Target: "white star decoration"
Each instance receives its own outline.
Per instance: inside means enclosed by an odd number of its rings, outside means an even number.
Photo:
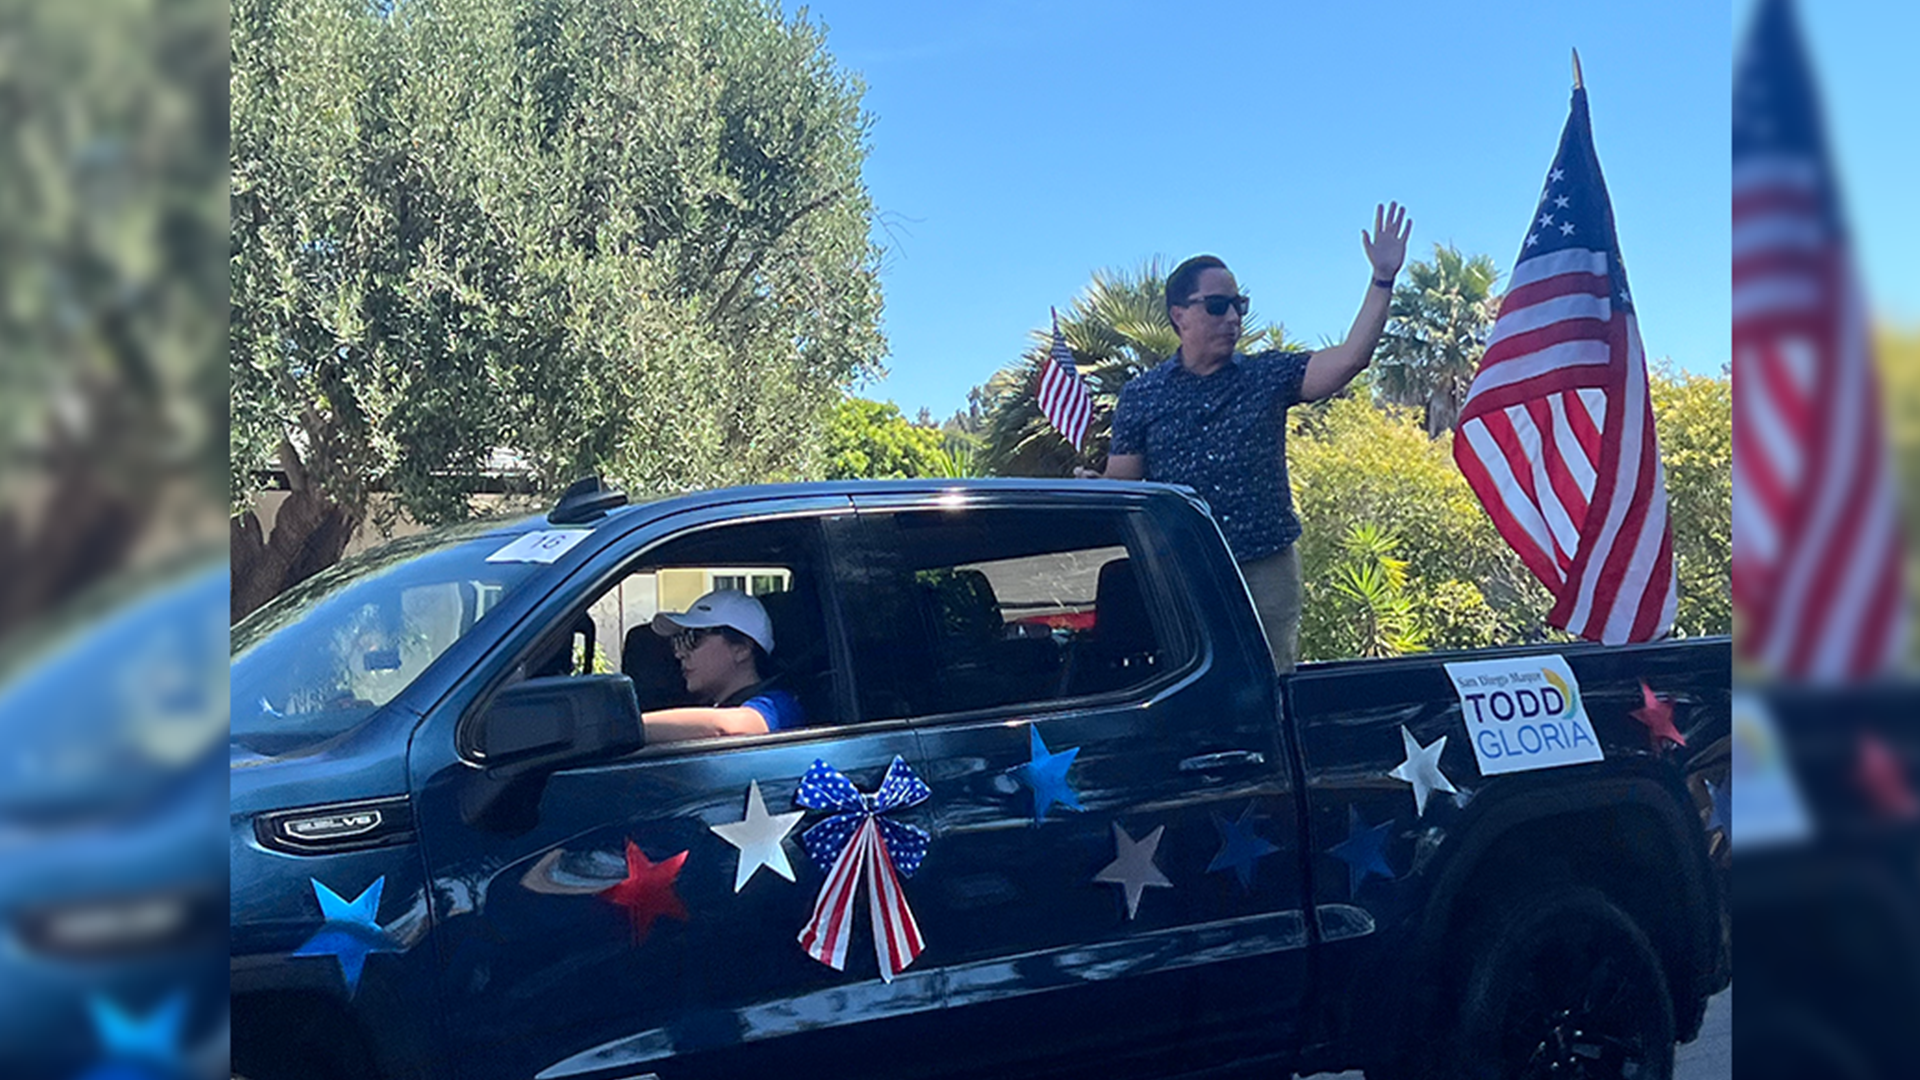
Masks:
[[[774,815],[768,813],[756,781],[750,781],[745,819],[737,823],[709,825],[711,830],[740,851],[734,888],[737,894],[763,865],[791,882],[795,880],[795,874],[783,846],[783,839],[805,815],[804,810]]]
[[[1416,804],[1416,816],[1422,816],[1430,795],[1436,790],[1451,793],[1457,790],[1440,769],[1439,760],[1447,742],[1447,736],[1443,736],[1424,748],[1403,724],[1402,731],[1406,760],[1387,775],[1411,785]]]
[[[1564,170],[1557,168],[1553,168],[1550,173],[1550,182],[1560,182],[1564,177]]]
[[[1576,229],[1572,222],[1564,223],[1560,227],[1563,235],[1572,235]]]
[[[1538,242],[1538,234],[1531,234],[1527,237],[1526,246],[1529,247],[1536,246]]]
[[[1117,852],[1117,858],[1096,874],[1093,881],[1120,885],[1124,891],[1129,919],[1134,918],[1144,889],[1148,887],[1173,887],[1171,883],[1153,862],[1165,826],[1158,826],[1142,840],[1134,841],[1117,822],[1113,826]]]
[[[1539,223],[1543,226],[1553,225],[1554,223],[1553,215],[1549,213],[1547,214],[1543,214]]]
[[[1556,208],[1566,209],[1570,204],[1570,199],[1565,196],[1557,196],[1554,201]]]

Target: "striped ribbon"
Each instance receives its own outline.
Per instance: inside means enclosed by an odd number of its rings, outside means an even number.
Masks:
[[[842,811],[812,827],[802,837],[802,845],[827,874],[810,919],[797,938],[811,958],[843,971],[859,892],[864,884],[874,931],[876,957],[881,977],[888,982],[914,962],[924,949],[922,936],[905,897],[902,882],[919,868],[929,836],[917,827],[885,819],[880,815],[924,802],[931,793],[900,757],[895,757],[877,794],[863,795],[841,774],[818,759],[803,779],[795,801],[806,808]]]

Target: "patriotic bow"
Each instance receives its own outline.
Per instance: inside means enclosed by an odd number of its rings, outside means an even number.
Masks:
[[[887,983],[913,962],[925,947],[900,883],[915,874],[925,856],[929,838],[924,830],[882,816],[928,800],[931,791],[897,755],[875,794],[862,793],[843,774],[817,759],[802,779],[794,801],[804,809],[837,811],[801,835],[802,847],[827,876],[810,919],[798,939],[811,957],[837,970],[844,970],[847,943],[851,934],[856,893],[865,879],[880,973]]]

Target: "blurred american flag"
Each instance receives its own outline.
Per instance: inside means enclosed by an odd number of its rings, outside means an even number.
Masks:
[[[1773,675],[1821,681],[1871,675],[1889,668],[1904,645],[1902,559],[1895,489],[1862,294],[1853,263],[1810,69],[1791,5],[1785,0],[1762,0],[1736,71],[1732,149],[1733,421],[1734,457],[1732,583],[1739,653]]]

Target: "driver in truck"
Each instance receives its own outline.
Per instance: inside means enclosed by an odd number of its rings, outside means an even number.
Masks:
[[[757,734],[801,726],[804,722],[801,705],[792,693],[769,685],[770,655],[774,647],[771,622],[761,602],[739,590],[720,589],[702,596],[684,612],[661,612],[651,623],[655,633],[670,638],[689,692],[708,704],[649,711],[642,715],[646,742],[653,743],[727,735]]]

